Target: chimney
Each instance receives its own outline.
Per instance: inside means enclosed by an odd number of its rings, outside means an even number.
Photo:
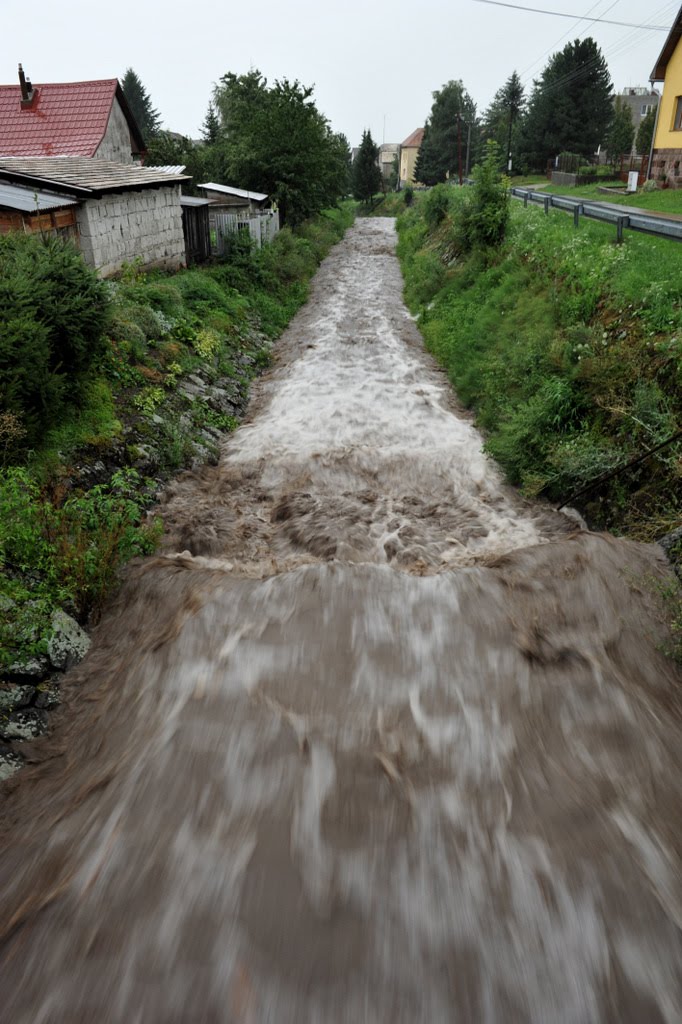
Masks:
[[[26,109],[31,107],[36,93],[33,88],[30,79],[27,79],[24,73],[22,65],[19,64],[18,69],[21,92],[21,108]]]

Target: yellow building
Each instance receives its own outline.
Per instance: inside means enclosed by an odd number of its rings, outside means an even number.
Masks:
[[[663,92],[658,109],[654,139],[650,176],[662,183],[666,182],[673,187],[682,187],[682,7],[680,9],[651,75],[651,82],[663,82]]]
[[[417,157],[424,135],[424,128],[419,128],[412,133],[401,145],[400,158],[400,182],[401,186],[415,184],[414,177],[414,169]]]

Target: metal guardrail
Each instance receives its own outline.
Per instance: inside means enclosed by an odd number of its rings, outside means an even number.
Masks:
[[[510,191],[514,197],[523,201],[525,207],[530,202],[543,206],[546,214],[551,208],[573,213],[576,228],[581,216],[614,225],[616,229],[618,243],[622,241],[624,230],[630,230],[673,240],[682,240],[682,221],[670,220],[664,217],[631,212],[622,214],[597,203],[514,186]]]

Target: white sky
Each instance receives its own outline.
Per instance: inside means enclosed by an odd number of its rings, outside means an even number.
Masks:
[[[316,103],[337,131],[344,131],[352,145],[358,145],[363,128],[369,127],[376,142],[400,142],[425,120],[431,105],[431,93],[449,79],[461,78],[481,111],[515,68],[530,85],[552,53],[580,34],[592,34],[607,57],[615,88],[646,84],[666,34],[575,21],[484,5],[470,0],[392,0],[344,0],[331,6],[322,0],[261,0],[259,4],[202,2],[195,7],[184,0],[166,0],[153,4],[121,0],[112,5],[86,0],[32,0],[28,5],[1,0],[0,83],[17,82],[17,63],[21,61],[33,83],[122,77],[127,65],[135,68],[167,128],[197,138],[214,83],[226,72],[242,73],[255,65],[270,80],[286,76],[315,86]],[[531,6],[645,24],[671,25],[680,2],[647,5],[636,0],[520,0]]]

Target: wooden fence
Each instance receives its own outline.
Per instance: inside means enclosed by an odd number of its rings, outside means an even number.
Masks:
[[[267,211],[257,215],[232,214],[210,211],[210,227],[212,252],[216,255],[223,255],[225,248],[225,239],[230,235],[240,231],[248,231],[258,248],[272,241],[280,229],[279,216],[278,211]]]

